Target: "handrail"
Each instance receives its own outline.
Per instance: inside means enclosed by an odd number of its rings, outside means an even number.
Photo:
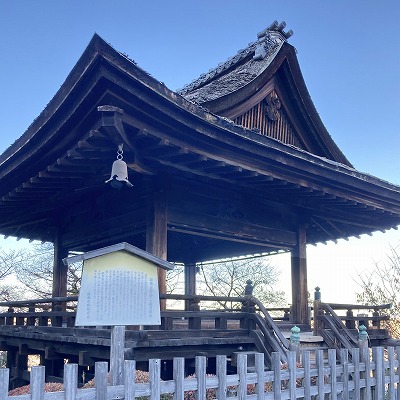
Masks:
[[[284,337],[281,331],[273,320],[268,311],[264,306],[257,298],[253,297],[252,296],[249,300],[258,306],[259,310],[263,313],[264,317],[264,319],[268,327],[273,330],[279,341],[283,346],[286,350],[290,349],[289,348],[289,344],[288,340]]]
[[[62,303],[63,302],[76,301],[78,300],[78,296],[71,296],[67,297],[57,297],[45,298],[37,299],[19,300],[3,302],[0,302],[0,307],[22,307],[31,305],[35,304],[54,303],[58,302]]]
[[[160,294],[159,297],[160,299],[171,300],[178,300],[201,301],[222,301],[242,303],[242,304],[248,302],[249,296],[238,297],[220,296],[191,295],[184,294]],[[34,299],[20,300],[16,300],[4,302],[0,302],[0,307],[27,307],[35,305],[45,304],[50,303],[61,303],[74,302],[78,301],[78,296],[69,296],[65,297],[57,297]],[[288,307],[274,307],[272,308],[268,308],[269,311],[281,311],[286,312],[291,309]]]
[[[289,344],[288,340],[284,337],[281,331],[273,320],[268,311],[264,306],[257,298],[249,296],[248,303],[257,306],[261,314],[253,313],[253,318],[262,334],[264,338],[265,343],[268,343],[271,348],[273,352],[278,352],[280,356],[282,362],[287,362],[287,353],[289,350]],[[266,354],[268,360],[271,356],[271,354]],[[264,345],[264,354],[266,348]]]
[[[324,310],[328,315],[320,316],[320,318],[323,318],[325,323],[327,323],[335,335],[335,339],[345,348],[350,349],[358,345],[357,340],[351,332],[342,321],[329,304],[320,302],[320,308]],[[321,330],[320,334],[325,338],[323,330]]]
[[[324,303],[329,305],[332,309],[343,310],[353,309],[360,310],[373,310],[377,311],[378,310],[389,309],[393,306],[392,305],[391,303],[380,305],[371,305],[349,304],[329,303]]]
[[[247,297],[239,297],[219,296],[215,296],[197,295],[175,294],[164,294],[160,293],[159,297],[160,299],[183,300],[190,300],[213,301],[221,301],[238,302],[242,302],[246,301]]]

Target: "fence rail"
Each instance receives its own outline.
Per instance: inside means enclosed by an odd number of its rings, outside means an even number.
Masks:
[[[400,373],[399,360],[400,348],[387,348],[377,347],[372,349],[372,359],[368,348],[355,348],[351,350],[351,363],[348,350],[341,350],[340,358],[335,349],[328,350],[326,359],[322,350],[317,350],[315,360],[310,356],[310,352],[304,352],[300,361],[295,352],[289,352],[287,365],[281,363],[279,353],[273,353],[271,371],[264,371],[264,354],[255,352],[251,360],[246,353],[238,354],[237,374],[227,375],[227,356],[217,356],[216,376],[206,374],[207,359],[203,356],[197,356],[195,362],[195,376],[184,378],[184,358],[175,358],[173,364],[173,381],[160,381],[161,363],[159,359],[150,359],[148,383],[135,383],[135,360],[121,361],[117,374],[116,384],[108,385],[108,364],[104,362],[96,363],[95,374],[96,388],[77,389],[78,368],[77,364],[66,364],[64,371],[64,393],[45,393],[45,370],[44,366],[32,367],[31,376],[31,394],[14,397],[8,397],[8,387],[9,369],[0,369],[0,400],[25,399],[40,400],[102,400],[121,399],[132,400],[145,397],[151,400],[162,399],[166,400],[217,399],[221,400],[230,399],[284,400],[305,399],[340,399],[391,400],[400,399],[399,377]]]

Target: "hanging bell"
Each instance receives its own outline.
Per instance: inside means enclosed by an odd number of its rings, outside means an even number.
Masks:
[[[123,161],[122,156],[122,146],[120,146],[117,155],[117,159],[113,163],[111,173],[111,177],[105,183],[111,182],[110,183],[113,188],[121,189],[123,185],[130,187],[134,186],[128,181],[128,171],[127,164]]]

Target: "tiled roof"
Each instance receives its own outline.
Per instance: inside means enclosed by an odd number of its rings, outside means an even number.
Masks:
[[[285,41],[292,35],[292,31],[286,32],[283,31],[286,25],[283,21],[280,25],[276,21],[263,31],[259,33],[257,41],[250,43],[245,49],[239,50],[237,54],[217,66],[182,88],[177,92],[187,99],[199,104],[215,99],[232,92],[243,86],[252,80],[262,72],[272,61]]]

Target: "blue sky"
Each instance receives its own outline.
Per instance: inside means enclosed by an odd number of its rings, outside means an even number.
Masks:
[[[367,0],[288,0],[284,2],[261,0],[172,0],[168,1],[102,0],[0,0],[0,82],[1,86],[0,109],[2,124],[0,139],[0,153],[20,136],[43,109],[58,89],[96,32],[117,49],[136,61],[141,67],[172,89],[177,89],[226,59],[256,39],[256,35],[275,20],[285,21],[294,34],[288,41],[296,47],[301,68],[312,99],[330,134],[356,168],[396,184],[400,184],[400,140],[398,119],[400,107],[400,2],[396,0],[371,1]],[[399,242],[400,236],[395,233],[386,240]]]

